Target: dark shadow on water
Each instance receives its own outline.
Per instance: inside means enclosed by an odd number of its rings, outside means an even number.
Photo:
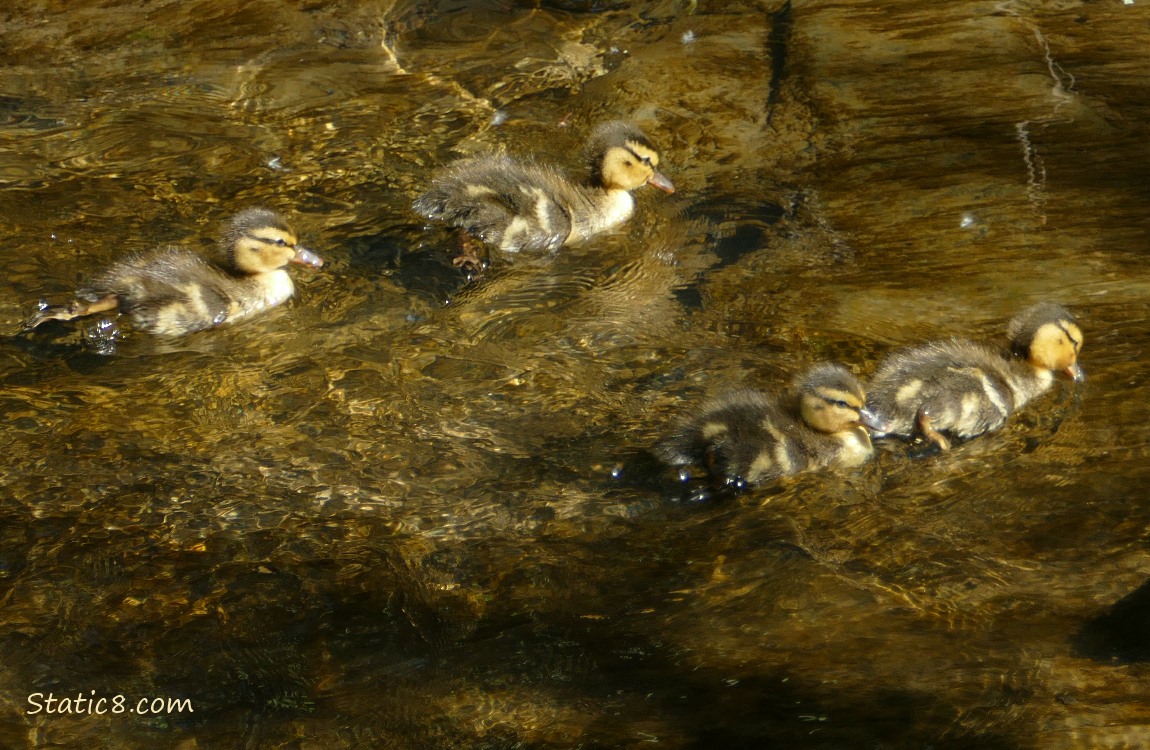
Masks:
[[[694,217],[705,219],[718,226],[738,216],[738,222],[733,229],[726,228],[711,237],[710,247],[718,258],[718,263],[712,270],[736,263],[745,256],[767,246],[771,227],[788,214],[787,210],[779,204],[769,202],[754,204],[745,204],[736,198],[729,203],[703,203],[689,213]]]
[[[729,482],[711,477],[696,467],[670,467],[649,451],[641,449],[621,454],[612,473],[613,483],[603,489],[609,497],[613,492],[621,492],[624,496],[633,497],[636,491],[649,493],[660,498],[660,505],[690,507],[701,504],[713,504],[731,501],[747,489],[746,484]]]
[[[771,76],[767,101],[767,124],[770,125],[780,96],[780,88],[787,72],[787,59],[794,22],[793,6],[790,0],[786,0],[779,9],[770,13],[771,23],[767,44],[771,62]]]
[[[980,748],[1002,750],[1027,747],[993,732],[953,738],[955,706],[942,695],[884,688],[842,691],[793,676],[776,664],[713,664],[676,641],[676,627],[690,617],[667,599],[670,592],[699,585],[698,568],[687,569],[677,554],[631,560],[628,549],[656,550],[650,535],[664,540],[662,524],[631,522],[635,537],[575,539],[540,537],[522,545],[494,540],[446,544],[420,558],[407,558],[392,542],[297,538],[276,529],[212,539],[202,551],[177,552],[138,536],[139,530],[111,531],[73,519],[74,526],[50,559],[64,585],[91,592],[91,613],[60,613],[59,625],[34,637],[12,632],[0,642],[0,654],[31,691],[73,692],[78,683],[103,695],[122,693],[192,699],[196,713],[132,719],[132,736],[149,738],[154,747],[175,747],[194,734],[199,747],[281,746],[299,742],[300,722],[309,717],[308,735],[318,747],[345,730],[363,738],[361,747],[490,748],[613,748],[656,735],[677,748]],[[780,566],[808,558],[767,523],[756,535]],[[554,713],[576,719],[570,736],[542,730],[536,722],[510,720]],[[453,580],[482,595],[482,603],[427,585],[433,580]],[[724,509],[690,525],[703,538],[722,530]],[[369,538],[391,539],[382,523]],[[138,495],[154,494],[166,488],[139,488]],[[363,531],[367,521],[348,517]]]
[[[1071,640],[1074,656],[1105,662],[1117,661],[1125,663],[1150,661],[1150,580],[1118,601],[1105,613],[1089,621]]]
[[[386,273],[396,283],[409,292],[439,304],[445,303],[469,283],[470,279],[466,272],[452,265],[453,255],[446,247],[450,237],[445,232],[392,232],[363,240],[349,255],[352,267],[365,273]]]
[[[704,296],[699,288],[706,283],[709,275],[723,268],[737,263],[745,257],[768,247],[771,228],[788,214],[787,210],[777,203],[767,202],[748,204],[734,197],[726,201],[722,199],[694,206],[688,215],[706,222],[713,228],[707,238],[707,245],[717,259],[708,269],[686,284],[675,287],[672,292],[685,309],[695,311],[702,309]]]

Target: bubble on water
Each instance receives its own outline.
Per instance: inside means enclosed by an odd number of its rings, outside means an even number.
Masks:
[[[118,340],[120,331],[114,319],[102,318],[93,324],[83,329],[84,339],[87,344],[95,353],[106,356],[110,356],[116,353]]]

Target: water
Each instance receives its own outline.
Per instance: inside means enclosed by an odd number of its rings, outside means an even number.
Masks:
[[[0,222],[5,238],[0,327],[12,334],[42,296],[57,301],[122,253],[178,242],[204,251],[229,214],[253,204],[283,210],[328,263],[321,271],[294,270],[300,300],[253,321],[171,342],[127,334],[104,355],[76,327],[0,340],[0,445],[6,453],[0,509],[0,745],[5,747],[338,748],[842,747],[1115,748],[1147,745],[1145,647],[1147,426],[1146,120],[1141,61],[1148,10],[1139,3],[810,3],[565,2],[195,3],[81,7],[16,1],[0,17]],[[898,443],[856,473],[806,476],[704,504],[649,473],[640,455],[688,405],[735,384],[775,389],[813,360],[842,359],[866,375],[889,348],[945,335],[995,340],[1023,303],[1057,298],[1082,318],[1086,385],[1058,387],[998,433],[939,457],[912,460]],[[593,123],[620,115],[638,121],[659,146],[676,195],[639,191],[636,218],[621,231],[551,257],[498,264],[477,284],[450,266],[446,235],[423,227],[409,203],[441,163],[499,147],[568,165]],[[30,714],[29,694],[190,698],[195,713]]]

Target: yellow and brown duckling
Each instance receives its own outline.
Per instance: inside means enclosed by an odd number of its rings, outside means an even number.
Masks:
[[[697,413],[684,419],[674,435],[656,446],[655,454],[672,466],[702,465],[714,478],[734,487],[759,484],[785,475],[831,467],[854,467],[867,461],[874,453],[867,429],[886,429],[865,406],[866,396],[860,381],[844,366],[825,362],[809,369],[797,383],[793,393],[780,403],[756,390],[738,390],[704,403]]]
[[[867,405],[889,427],[882,433],[908,438],[919,436],[943,450],[950,448],[950,438],[967,439],[1001,428],[1012,413],[1051,387],[1055,373],[1062,373],[1079,383],[1085,377],[1077,361],[1084,337],[1073,315],[1060,305],[1046,302],[1025,309],[1008,324],[1010,348],[1004,355],[985,345],[962,339],[943,340],[895,352],[881,364],[871,384]]]
[[[620,120],[600,124],[592,133],[585,150],[590,165],[591,179],[588,185],[575,182],[555,167],[504,155],[493,155],[457,161],[436,177],[428,191],[416,199],[412,207],[419,215],[457,227],[492,247],[507,252],[542,250],[551,251],[607,230],[629,219],[634,208],[633,190],[648,184],[670,193],[675,191],[672,182],[657,170],[660,155],[641,129]]]
[[[251,208],[236,215],[227,226],[222,239],[226,257],[217,264],[181,247],[170,247],[129,257],[116,263],[76,292],[76,300],[67,305],[43,307],[24,324],[25,332],[48,320],[67,320],[115,310],[129,317],[137,328],[158,335],[177,336],[244,319],[287,301],[294,293],[294,285],[286,267],[290,262],[320,268],[323,259],[299,243],[296,234],[278,214],[261,208]]]

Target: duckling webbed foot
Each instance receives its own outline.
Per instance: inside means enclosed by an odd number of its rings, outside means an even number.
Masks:
[[[452,261],[453,267],[460,268],[466,272],[472,279],[481,275],[488,265],[488,261],[479,254],[481,244],[465,231],[461,231],[460,236],[460,253]]]
[[[24,323],[22,329],[23,333],[29,332],[48,320],[70,321],[76,318],[117,309],[120,302],[116,295],[108,295],[90,303],[86,303],[76,300],[66,305],[50,306],[42,303],[42,307]]]
[[[951,445],[949,440],[940,432],[932,427],[932,418],[926,410],[920,410],[917,415],[916,424],[919,432],[928,442],[938,447],[939,451],[946,451],[950,449]]]

